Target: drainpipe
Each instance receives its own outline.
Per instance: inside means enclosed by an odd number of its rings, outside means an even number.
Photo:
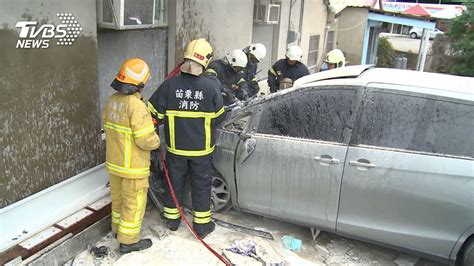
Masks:
[[[298,45],[302,46],[301,45],[302,34],[303,22],[303,17],[305,1],[303,0],[301,0],[300,13],[299,31],[300,36],[298,40]]]
[[[432,30],[427,29],[425,33],[424,40],[423,38],[424,45],[422,53],[420,65],[419,67],[419,71],[423,72],[424,70],[426,59],[429,43],[429,39],[430,31]]]

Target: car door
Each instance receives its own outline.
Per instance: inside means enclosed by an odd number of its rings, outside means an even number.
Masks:
[[[337,232],[422,252],[428,255],[447,258],[460,235],[474,223],[473,193],[474,189],[474,139],[472,135],[474,128],[474,108],[471,94],[471,102],[463,100],[410,92],[419,89],[392,85],[374,85],[369,88],[363,99],[346,159],[342,183],[340,204],[337,225]]]
[[[324,87],[307,88],[282,95],[261,105],[257,123],[237,150],[236,169],[239,207],[247,211],[307,225],[317,225],[321,228],[334,230],[343,165],[346,154],[355,111],[357,107],[359,96],[357,88],[353,86],[326,86]]]
[[[228,188],[232,196],[231,198],[233,205],[237,205],[237,190],[235,180],[234,164],[235,160],[235,153],[238,143],[241,142],[241,135],[247,129],[252,118],[253,110],[247,110],[239,113],[223,123],[222,127],[216,130],[216,146],[213,158],[213,164],[219,174],[226,180]]]

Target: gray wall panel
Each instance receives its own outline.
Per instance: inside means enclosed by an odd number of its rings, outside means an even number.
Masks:
[[[104,157],[103,144],[100,139],[99,98],[97,75],[97,54],[95,4],[95,0],[74,1],[70,0],[29,1],[23,0],[1,0],[0,5],[0,86],[1,90],[0,105],[0,209],[10,204],[78,174],[103,162]],[[39,25],[48,24],[58,25],[60,22],[56,14],[64,12],[72,13],[83,29],[72,45],[66,46],[56,45],[57,39],[50,39],[50,46],[45,49],[16,49],[20,29],[14,27],[17,21],[38,21]],[[36,40],[45,39],[37,36]]]
[[[147,30],[137,30],[119,31],[111,30],[98,32],[98,53],[100,100],[101,110],[102,110],[109,95],[115,92],[110,86],[118,71],[123,62],[127,59],[136,57],[141,58],[147,62],[151,70],[151,77],[146,85],[142,94],[146,97],[150,97],[164,79],[167,72],[167,63],[166,59],[167,53],[167,28],[156,28]]]

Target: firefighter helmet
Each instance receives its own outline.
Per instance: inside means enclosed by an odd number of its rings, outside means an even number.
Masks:
[[[211,45],[204,38],[200,38],[192,41],[188,44],[184,54],[184,58],[187,59],[197,62],[205,68],[207,67],[213,55],[213,51]]]
[[[334,49],[329,52],[328,52],[324,61],[329,64],[336,64],[336,67],[341,67],[345,66],[345,57],[343,53],[340,49]]]
[[[289,60],[296,61],[302,62],[302,51],[301,47],[297,45],[293,45],[287,49],[286,56]]]
[[[249,48],[249,52],[256,58],[258,62],[260,62],[265,58],[266,54],[266,48],[263,44],[259,43],[254,43],[256,44],[251,44]]]
[[[243,51],[239,49],[236,49],[226,55],[226,59],[232,67],[237,68],[245,68],[247,64],[248,60],[246,55]]]
[[[150,76],[150,68],[144,60],[137,58],[133,58],[125,61],[122,65],[115,79],[111,85],[114,89],[120,92],[125,94],[130,95],[138,91],[143,88],[145,84],[148,80]]]

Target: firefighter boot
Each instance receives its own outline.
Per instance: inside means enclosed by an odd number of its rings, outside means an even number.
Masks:
[[[206,237],[208,234],[212,233],[215,229],[215,223],[213,222],[208,222],[210,223],[196,225],[195,223],[193,226],[193,227],[196,232],[202,239]]]
[[[140,251],[148,248],[152,246],[152,242],[151,239],[142,239],[137,242],[138,243],[130,244],[120,244],[119,249],[122,254],[125,254],[136,251]]]
[[[169,219],[166,219],[166,224],[169,230],[174,231],[175,231],[179,228],[181,220],[182,219],[177,219],[173,220]]]

